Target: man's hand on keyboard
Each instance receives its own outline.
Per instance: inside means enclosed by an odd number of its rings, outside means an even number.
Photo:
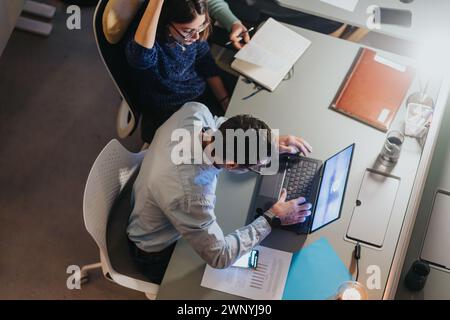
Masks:
[[[284,188],[281,193],[280,197],[277,203],[275,203],[271,209],[271,212],[281,219],[281,224],[286,226],[300,223],[305,222],[306,218],[311,215],[311,211],[312,205],[306,202],[305,198],[301,197],[287,201],[286,202],[287,192]]]
[[[279,136],[278,140],[279,146],[279,150],[280,154],[286,153],[297,154],[295,153],[300,153],[305,156],[307,156],[312,152],[312,148],[308,142],[301,138],[290,135],[286,135],[284,136]]]

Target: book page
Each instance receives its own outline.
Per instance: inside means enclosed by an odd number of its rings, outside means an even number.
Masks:
[[[235,59],[231,66],[235,70],[248,77],[267,89],[273,92],[299,58],[303,55],[310,45],[311,41],[270,17],[250,40],[251,41],[235,55]]]
[[[254,64],[261,67],[265,67],[274,71],[281,68],[285,67],[286,62],[277,56],[255,42],[249,42],[245,47],[245,49],[240,50],[235,56],[235,58],[250,63]]]
[[[278,57],[278,59],[286,61],[291,65],[304,53],[311,43],[311,41],[273,19],[268,19],[258,32],[254,36],[250,41],[257,44]]]

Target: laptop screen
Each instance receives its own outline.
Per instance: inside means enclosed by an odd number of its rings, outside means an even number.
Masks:
[[[324,165],[324,169],[318,197],[316,203],[316,207],[311,232],[315,231],[338,219],[340,216],[347,183],[354,149],[354,144],[353,144],[326,161]]]

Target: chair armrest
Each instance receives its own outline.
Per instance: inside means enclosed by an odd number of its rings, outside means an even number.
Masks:
[[[125,100],[122,100],[118,113],[117,118],[117,132],[118,136],[122,139],[127,137],[131,135],[136,127],[139,119],[137,119],[129,106]]]

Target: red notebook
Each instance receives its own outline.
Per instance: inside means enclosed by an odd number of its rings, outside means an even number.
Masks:
[[[368,49],[360,49],[350,70],[332,104],[331,108],[385,132],[388,130],[409,89],[414,76],[414,71],[411,67],[400,65],[379,55],[375,51]]]

